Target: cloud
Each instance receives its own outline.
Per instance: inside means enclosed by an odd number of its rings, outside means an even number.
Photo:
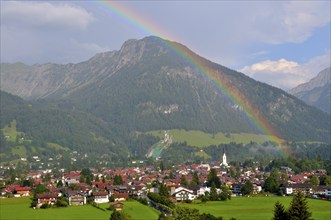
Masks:
[[[15,1],[10,1],[6,2],[1,2],[1,25],[14,26],[29,28],[54,28],[58,29],[65,28],[70,28],[84,30],[94,19],[94,17],[84,9],[80,7],[62,3],[58,4],[46,2]]]
[[[298,85],[308,81],[312,78],[316,76],[320,71],[327,67],[330,67],[330,60],[331,54],[328,50],[324,55],[318,56],[313,58],[307,62],[302,64],[293,61],[289,61],[285,59],[281,59],[277,61],[267,60],[247,66],[246,66],[239,70],[249,76],[259,81],[287,90],[293,88]]]
[[[326,25],[331,21],[330,14],[330,2],[326,1],[283,1],[262,5],[259,9],[255,11],[251,19],[247,18],[248,25],[251,27],[250,35],[257,40],[262,42],[274,44],[291,43],[301,43],[308,39],[316,28],[322,27]]]
[[[107,47],[103,47],[95,43],[77,42],[79,41],[73,40],[72,39],[72,44],[78,49],[83,50],[88,52],[92,55],[96,54],[97,53],[108,51],[111,49]]]

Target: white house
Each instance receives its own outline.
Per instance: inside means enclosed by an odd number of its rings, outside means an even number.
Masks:
[[[331,197],[331,188],[327,188],[329,189],[325,189],[325,197]]]
[[[172,194],[173,197],[176,198],[177,201],[190,200],[194,200],[196,197],[196,195],[194,195],[193,190],[189,190],[189,189],[182,187],[178,187],[180,188],[175,189],[175,193]]]
[[[100,192],[93,192],[92,195],[94,198],[94,202],[97,203],[108,203],[109,201],[109,195],[107,191],[104,191]]]
[[[208,187],[201,187],[197,192],[197,194],[198,196],[205,195],[206,192],[210,193],[210,188]]]
[[[289,186],[282,188],[284,189],[284,193],[287,195],[289,195],[293,194],[293,188]]]

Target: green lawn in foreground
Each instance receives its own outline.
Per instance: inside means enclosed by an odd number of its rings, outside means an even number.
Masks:
[[[0,199],[0,220],[15,219],[83,219],[102,219],[106,220],[110,218],[111,212],[105,209],[109,207],[109,204],[100,204],[100,209],[88,205],[82,206],[72,206],[65,208],[53,208],[44,210],[40,209],[36,210],[29,208],[30,200],[29,198],[12,198],[8,199]],[[217,216],[221,216],[226,220],[230,219],[232,216],[238,220],[268,220],[272,218],[274,205],[278,200],[286,207],[288,207],[292,199],[291,197],[240,197],[224,202],[214,202],[187,204],[178,204],[181,206],[186,206],[192,208],[197,208],[202,213],[209,213]],[[124,202],[124,211],[131,216],[133,220],[157,220],[159,213],[153,209],[143,205],[135,201],[130,201],[128,202]],[[310,211],[313,213],[312,218],[315,220],[326,220],[331,218],[331,202],[311,199],[307,199]]]
[[[223,202],[224,201],[202,203],[190,204],[180,204],[180,206],[185,206],[190,208],[194,208],[198,209],[202,213],[209,213],[216,216],[222,216],[226,220],[230,219],[232,216],[238,220],[268,220],[272,218],[273,214],[274,204],[279,200],[287,209],[293,197],[239,197],[237,198],[232,198],[232,200]],[[322,220],[331,219],[331,202],[321,200],[307,199],[308,203],[309,209],[312,213],[312,218],[315,220]]]
[[[110,218],[111,212],[105,209],[109,207],[109,204],[100,204],[100,209],[94,207],[90,205],[78,206],[72,206],[65,208],[38,209],[35,210],[29,207],[31,199],[27,198],[12,198],[8,199],[0,199],[0,220],[15,219],[36,219],[40,220],[45,219],[94,219],[98,220],[99,219],[107,220]],[[124,211],[131,216],[133,220],[138,220],[142,219],[151,220],[156,220],[158,217],[158,213],[153,209],[149,207],[145,206],[141,204],[136,201],[124,202]]]
[[[226,134],[220,132],[214,135],[200,131],[190,130],[189,131],[183,130],[174,129],[169,131],[169,133],[172,138],[174,142],[184,142],[186,141],[188,145],[199,147],[204,147],[212,145],[227,144],[233,142],[247,144],[252,141],[258,143],[263,143],[269,140],[273,140],[273,137],[264,135],[253,134],[247,133],[232,133]],[[146,132],[158,137],[163,138],[164,136],[164,130],[159,130],[155,131]]]

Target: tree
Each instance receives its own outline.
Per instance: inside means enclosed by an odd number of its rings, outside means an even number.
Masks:
[[[221,186],[220,200],[222,201],[231,200],[231,192],[227,186]]]
[[[172,218],[165,216],[165,215],[163,212],[159,215],[158,220],[172,220]]]
[[[45,178],[43,178],[45,182],[50,182],[51,180],[51,176],[48,172],[44,177]]]
[[[49,189],[44,185],[39,183],[36,187],[36,188],[34,192],[35,196],[37,194],[45,193],[43,192],[49,192]]]
[[[320,185],[328,185],[326,186],[331,185],[331,180],[330,176],[320,176],[319,179]]]
[[[67,207],[68,206],[68,202],[66,198],[67,197],[59,197],[56,202],[55,205],[58,207]]]
[[[277,182],[275,178],[273,176],[269,176],[266,180],[265,183],[264,188],[266,192],[277,193],[279,191],[279,187]]]
[[[168,197],[169,195],[169,193],[167,188],[162,182],[159,187],[159,195],[162,196]]]
[[[115,175],[114,177],[113,184],[116,185],[123,185],[123,180],[121,175]]]
[[[317,189],[318,184],[319,186],[319,178],[316,178],[318,177],[314,175],[314,176],[311,177],[310,182],[312,186],[314,193]]]
[[[80,175],[79,181],[80,183],[84,183],[85,181],[85,179],[83,175]]]
[[[217,171],[215,169],[211,169],[207,177],[207,186],[209,186],[210,187],[212,183],[214,183],[216,187],[216,188],[220,188],[221,184],[221,182],[219,178],[217,176]]]
[[[244,195],[248,195],[252,194],[253,190],[253,185],[249,179],[248,181],[246,181],[244,185],[241,189],[242,194]]]
[[[175,210],[175,214],[174,216],[176,220],[198,220],[200,219],[200,215],[198,210],[196,209],[192,209],[185,207],[181,207],[177,206]]]
[[[88,168],[83,168],[81,171],[80,175],[84,176],[85,178],[89,177],[91,181],[92,178],[93,180],[93,175],[90,169]]]
[[[165,166],[162,160],[160,163],[160,170],[163,172],[165,170]]]
[[[60,180],[57,182],[57,186],[55,187],[59,188],[63,187],[63,183],[62,180]]]
[[[122,212],[115,210],[114,210],[110,217],[110,220],[130,220],[131,218],[130,216]]]
[[[209,194],[210,198],[209,196],[210,201],[217,201],[218,199],[218,195],[216,187],[214,183],[212,182],[211,188],[210,191],[210,196]]]
[[[99,182],[100,180],[98,175],[96,175],[95,180],[95,182]]]
[[[194,172],[192,180],[190,184],[193,185],[200,185],[200,182],[199,177],[197,172]]]
[[[288,217],[287,212],[284,207],[281,203],[277,201],[275,205],[274,212],[274,218],[273,216],[272,220],[288,220]]]
[[[106,181],[105,177],[103,175],[102,177],[102,183],[105,183]]]
[[[90,185],[91,183],[91,177],[89,176],[87,176],[85,182],[86,184]]]
[[[312,214],[313,213],[309,212],[309,207],[308,207],[306,199],[304,197],[303,193],[299,191],[299,192],[295,194],[291,202],[290,206],[288,210],[288,215],[290,220],[309,220]]]
[[[181,184],[180,182],[181,186],[187,186],[188,184],[188,183],[186,178],[183,174],[181,178]]]

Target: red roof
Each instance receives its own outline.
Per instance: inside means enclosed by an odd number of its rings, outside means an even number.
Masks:
[[[30,191],[31,189],[31,187],[25,187],[15,186],[15,190],[18,192],[19,191]]]

